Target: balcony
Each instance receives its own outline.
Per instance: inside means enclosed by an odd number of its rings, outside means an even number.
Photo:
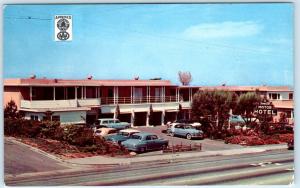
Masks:
[[[21,100],[21,108],[32,109],[52,108],[70,108],[83,107],[100,106],[100,99],[74,99],[70,100],[35,100],[31,101],[27,100]]]
[[[142,97],[120,97],[116,98],[112,97],[105,97],[101,98],[101,104],[105,104],[103,105],[110,104],[132,104],[149,103],[158,103],[173,102],[177,102],[176,97],[177,96],[154,97],[156,96],[144,96]]]

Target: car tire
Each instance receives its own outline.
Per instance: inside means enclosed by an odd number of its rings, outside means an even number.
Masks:
[[[176,135],[172,132],[171,131],[169,135],[172,137],[174,137]]]
[[[192,135],[191,134],[187,134],[186,137],[189,141],[190,140],[192,139]]]
[[[167,145],[162,145],[161,150],[165,150],[167,147]]]
[[[146,151],[146,148],[145,147],[141,147],[139,150],[140,153],[142,153]]]

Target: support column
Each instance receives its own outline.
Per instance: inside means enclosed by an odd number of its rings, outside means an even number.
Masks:
[[[133,109],[131,112],[131,127],[134,127],[135,114]]]
[[[165,126],[164,122],[165,116],[165,108],[162,112],[161,121],[161,125],[164,126]]]
[[[68,99],[68,88],[65,88],[66,94],[66,99]]]
[[[133,87],[131,85],[131,97],[130,98],[132,104],[133,102]]]
[[[146,117],[146,125],[148,128],[149,124],[149,119],[150,111],[148,109]]]
[[[78,87],[75,87],[75,98],[77,101],[77,91]]]
[[[117,92],[116,98],[118,104],[119,102],[119,89],[117,85],[116,87],[116,94]]]
[[[98,89],[99,88],[95,87],[95,98],[98,98]]]
[[[113,101],[115,105],[116,103],[116,89],[114,85],[113,90]]]
[[[81,86],[81,99],[83,99],[83,86]]]
[[[146,95],[147,101],[146,99],[147,103],[149,103],[149,90],[148,92],[149,86],[146,86]]]
[[[84,99],[86,99],[86,86],[84,86]]]
[[[30,86],[30,101],[32,101],[32,86]]]
[[[53,87],[53,100],[56,100],[55,94],[56,92],[55,91],[55,87]]]

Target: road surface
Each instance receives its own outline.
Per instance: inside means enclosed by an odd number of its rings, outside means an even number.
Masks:
[[[294,167],[294,152],[286,150],[276,150],[260,153],[242,155],[224,156],[217,156],[213,157],[181,159],[177,161],[152,162],[150,163],[124,165],[113,167],[107,169],[99,168],[92,169],[89,171],[80,171],[76,173],[68,174],[68,173],[49,176],[37,176],[24,178],[6,179],[7,185],[23,185],[21,186],[34,185],[45,186],[50,185],[54,186],[61,185],[94,185],[92,186],[105,185],[113,186],[120,185],[196,185],[232,185],[236,184],[251,185],[287,185],[293,181]]]
[[[35,151],[30,150],[29,147],[22,145],[14,143],[11,141],[5,138],[4,141],[4,169],[5,175],[9,175],[10,174],[15,176],[16,175],[25,173],[44,172],[44,171],[59,170],[66,169],[67,167],[57,161],[50,158]]]

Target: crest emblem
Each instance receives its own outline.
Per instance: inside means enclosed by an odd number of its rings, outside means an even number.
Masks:
[[[58,41],[71,41],[72,39],[72,16],[70,15],[56,15],[55,18],[55,40]]]

